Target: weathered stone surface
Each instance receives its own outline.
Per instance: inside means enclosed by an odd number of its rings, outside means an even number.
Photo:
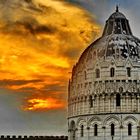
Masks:
[[[73,68],[72,72],[72,76],[69,82],[68,97],[68,120],[69,136],[70,140],[127,140],[140,140],[140,40],[133,36],[130,28],[129,23],[125,16],[117,10],[113,13],[107,21],[102,37],[97,40],[90,45],[82,54],[78,62]]]

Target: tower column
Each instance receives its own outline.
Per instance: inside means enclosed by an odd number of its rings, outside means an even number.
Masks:
[[[111,97],[112,96],[108,95],[108,101],[109,99],[108,106],[108,110],[110,113],[111,109]]]
[[[137,127],[137,140],[140,140],[140,125],[138,126]]]
[[[105,98],[103,94],[102,99],[102,113],[104,113],[105,105]]]
[[[140,111],[140,107],[138,106],[140,106],[139,101],[140,103],[140,96],[138,94],[137,101],[138,113]]]

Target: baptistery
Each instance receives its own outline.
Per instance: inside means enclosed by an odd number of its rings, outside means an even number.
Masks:
[[[72,75],[69,81],[68,94],[68,132],[70,140],[140,140],[140,40],[132,34],[128,19],[120,12],[117,5],[115,12],[110,16],[106,22],[102,36],[91,44],[85,50],[82,54],[78,61],[74,66],[72,70]]]

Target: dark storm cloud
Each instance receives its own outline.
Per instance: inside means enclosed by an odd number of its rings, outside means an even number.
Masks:
[[[38,92],[36,91],[38,90],[34,87],[21,87],[17,90],[23,93],[27,93],[31,95],[30,96],[34,93]]]
[[[10,85],[8,86],[17,85],[23,85],[31,83],[35,83],[42,82],[42,80],[37,80],[39,79],[35,80],[12,80],[8,79],[10,80],[5,79],[4,80],[0,80],[0,86],[3,86],[1,87],[5,86]]]
[[[60,54],[64,56],[66,56],[72,59],[78,58],[77,57],[77,55],[80,55],[79,48],[77,48],[73,47],[75,48],[70,48],[60,51]]]
[[[111,0],[67,0],[68,2],[75,3],[75,4],[84,8],[95,15],[98,22],[102,23],[103,24],[108,16],[109,12],[111,12],[112,9]],[[114,8],[117,3],[118,2],[116,2],[113,7]]]
[[[66,126],[66,109],[67,87],[70,69],[80,53],[92,39],[94,39],[100,31],[100,26],[92,16],[86,11],[78,6],[72,4],[63,0],[55,1],[57,0],[31,0],[2,0],[0,3],[0,50],[1,53],[0,58],[0,110],[0,114],[4,112],[0,118],[1,127],[3,133],[6,134],[6,132],[13,134],[16,133],[37,134],[36,131],[40,133],[40,135],[47,134],[64,134]],[[46,106],[48,101],[50,106]],[[4,123],[1,122],[5,117]]]
[[[30,0],[23,0],[21,1],[17,0],[9,1],[11,0],[8,0],[4,1],[0,1],[1,10],[0,17],[0,23],[1,25],[0,30],[4,32],[12,33],[16,33],[20,35],[31,33],[32,35],[44,33],[42,34],[51,34],[57,31],[56,27],[53,27],[53,26],[49,24],[45,24],[39,23],[39,21],[32,15],[42,12],[46,12],[50,13],[55,11],[56,12],[53,8],[48,6],[48,7],[42,4],[38,3],[39,4],[33,4],[36,3]],[[31,13],[29,12],[34,12],[35,9],[37,13]],[[21,6],[20,7],[20,8],[17,7]],[[23,4],[26,3],[28,4]],[[17,15],[18,12],[18,17]],[[26,17],[25,15],[26,12]]]
[[[75,4],[84,8],[95,15],[97,17],[97,21],[101,23],[104,27],[105,21],[109,16],[112,12],[115,12],[115,9],[116,5],[119,5],[119,8],[120,12],[123,12],[129,20],[130,22],[131,27],[134,34],[140,38],[140,31],[138,27],[139,26],[140,18],[139,9],[140,5],[140,1],[138,0],[106,0],[65,0],[67,1]]]
[[[54,27],[50,25],[44,25],[37,23],[37,20],[36,22],[32,22],[28,21],[24,20],[26,21],[19,21],[12,23],[7,24],[4,26],[0,28],[1,30],[1,31],[9,33],[15,33],[21,35],[25,35],[30,34],[34,35],[39,34],[52,34],[56,32],[57,31],[56,27]]]
[[[44,86],[44,88],[43,89],[49,92],[60,91],[58,92],[65,91],[63,90],[67,87],[65,86],[61,85],[63,86],[56,84],[51,84],[53,85],[48,85]]]

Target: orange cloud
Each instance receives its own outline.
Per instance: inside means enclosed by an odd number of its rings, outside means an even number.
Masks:
[[[78,58],[80,54],[87,45],[100,34],[101,27],[91,15],[84,10],[80,8],[65,2],[66,1],[42,0],[35,0],[35,3],[29,3],[23,4],[16,1],[15,3],[9,2],[12,6],[6,5],[4,6],[8,9],[0,9],[0,53],[1,51],[0,60],[0,88],[6,88],[12,90],[16,92],[27,92],[30,100],[25,101],[29,103],[27,106],[28,110],[44,110],[64,107],[65,99],[61,100],[63,95],[66,99],[67,89],[67,82],[69,77],[69,73],[73,64]],[[53,95],[53,93],[59,93],[57,99]],[[32,96],[37,93],[37,99]],[[8,16],[1,16],[5,14],[8,14]],[[14,8],[18,5],[18,9]],[[62,106],[62,102],[64,103]]]
[[[39,98],[40,99],[36,98],[32,98],[34,99],[30,99],[26,102],[28,103],[27,107],[24,108],[24,110],[32,111],[34,110],[38,111],[36,110],[45,110],[60,109],[65,108],[65,103],[59,100],[52,98],[43,99]]]

